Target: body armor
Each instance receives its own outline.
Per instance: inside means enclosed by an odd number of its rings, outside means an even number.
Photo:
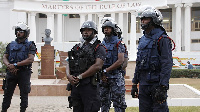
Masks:
[[[152,71],[159,70],[160,66],[159,57],[160,57],[158,49],[158,41],[159,37],[163,36],[164,37],[168,37],[162,34],[166,33],[160,29],[156,29],[154,30],[160,33],[157,33],[151,36],[152,37],[147,37],[144,35],[140,38],[138,48],[137,58],[136,63],[139,70],[145,70]]]
[[[106,60],[104,63],[103,68],[107,68],[113,64],[118,60],[118,46],[120,42],[121,44],[121,39],[117,39],[119,38],[116,36],[112,36],[110,42],[106,42],[106,40],[105,40],[102,42],[106,48],[107,49],[107,53]],[[115,70],[114,69],[112,73],[116,73],[118,71]]]
[[[25,42],[23,43],[19,43],[15,41],[12,41],[10,44],[9,58],[8,58],[10,63],[12,64],[15,63],[20,62],[28,58],[29,49],[31,44],[32,44],[32,41],[25,40]]]
[[[69,58],[69,62],[70,74],[76,76],[84,72],[91,66],[94,64],[96,59],[94,53],[95,55],[95,51],[97,46],[100,42],[101,41],[97,40],[92,44],[84,45],[81,47],[80,48],[80,44],[75,45],[71,50],[71,51],[68,52]]]

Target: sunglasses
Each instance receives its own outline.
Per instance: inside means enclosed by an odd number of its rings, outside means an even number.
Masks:
[[[22,30],[18,30],[18,31],[15,32],[17,33],[22,33],[26,32]]]

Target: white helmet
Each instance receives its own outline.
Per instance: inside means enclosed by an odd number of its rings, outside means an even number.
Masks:
[[[15,30],[15,35],[17,35],[17,31],[21,30],[24,31],[25,31],[25,37],[27,38],[29,36],[30,32],[30,30],[28,26],[23,22],[19,22],[14,26]]]

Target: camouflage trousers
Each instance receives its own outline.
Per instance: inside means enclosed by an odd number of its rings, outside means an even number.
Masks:
[[[123,76],[122,75],[118,78],[110,78],[110,79],[108,78],[107,82],[105,82],[101,81],[100,84],[100,94],[102,106],[101,107],[101,112],[109,112],[109,111],[111,104],[111,100],[113,103],[113,107],[114,105],[115,112],[125,112],[125,110],[127,106],[125,100],[125,81]]]

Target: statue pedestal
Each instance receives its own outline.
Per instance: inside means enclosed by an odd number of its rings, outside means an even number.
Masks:
[[[56,79],[56,76],[54,76],[54,68],[55,70],[54,65],[54,46],[48,45],[44,45],[46,46],[42,46],[41,49],[41,75],[37,77],[39,78],[37,79]]]

